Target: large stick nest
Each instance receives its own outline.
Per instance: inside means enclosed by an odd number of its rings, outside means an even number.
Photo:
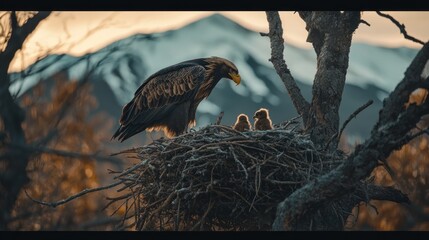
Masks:
[[[272,130],[262,131],[238,132],[227,126],[213,125],[170,139],[159,139],[143,147],[121,152],[131,154],[140,159],[139,163],[115,176],[125,185],[119,191],[123,195],[111,199],[112,202],[122,201],[126,208],[124,219],[138,230],[269,230],[274,219],[277,205],[298,188],[337,166],[343,159],[339,156],[327,155],[316,150],[308,136],[289,128],[291,124],[286,123]]]

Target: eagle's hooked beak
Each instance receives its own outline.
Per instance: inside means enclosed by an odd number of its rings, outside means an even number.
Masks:
[[[237,85],[239,85],[241,81],[241,78],[239,74],[231,73],[229,73],[229,75],[231,78],[236,84]]]

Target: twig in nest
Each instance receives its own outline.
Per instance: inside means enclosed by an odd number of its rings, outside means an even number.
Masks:
[[[199,225],[200,227],[200,229],[203,230],[202,227],[203,229],[203,224],[207,215],[210,211],[214,205],[214,202],[212,201],[210,201],[209,205],[203,216],[201,218],[191,229],[191,231],[195,230]]]
[[[221,121],[223,117],[224,113],[225,112],[221,111],[217,118],[216,123],[215,121],[215,125],[220,125]]]
[[[362,111],[372,104],[373,104],[373,100],[369,100],[369,101],[360,107],[351,114],[343,124],[343,125],[341,129],[338,133],[334,134],[328,142],[325,147],[325,151],[327,149],[332,140],[336,138],[336,145],[338,145],[338,143],[343,132],[345,128],[351,120],[355,117]]]
[[[217,125],[210,125],[192,133],[183,135],[163,141],[156,141],[140,148],[127,151],[138,156],[141,162],[116,174],[115,178],[123,182],[118,192],[124,191],[121,197],[111,198],[111,202],[136,202],[132,207],[129,203],[125,208],[135,208],[135,230],[199,230],[202,226],[206,230],[242,230],[257,229],[266,230],[271,229],[271,219],[262,221],[259,216],[261,212],[274,217],[275,205],[285,196],[322,173],[322,165],[338,158],[317,151],[308,136],[288,129],[290,126],[280,126],[270,131],[258,131],[238,132],[227,126]],[[339,164],[332,164],[323,168],[324,173]],[[312,170],[307,172],[310,164]],[[308,174],[315,175],[308,178]]]
[[[387,18],[395,24],[400,30],[401,34],[403,34],[405,38],[414,42],[419,43],[423,45],[425,44],[424,42],[412,36],[408,35],[407,31],[405,29],[405,25],[400,23],[394,18],[390,15],[389,14],[381,13],[380,11],[376,11],[377,14],[383,17]]]
[[[237,162],[242,168],[246,176],[246,181],[248,178],[248,174],[246,168],[243,164],[237,157],[232,147],[229,147],[230,150],[234,158],[235,162]]]

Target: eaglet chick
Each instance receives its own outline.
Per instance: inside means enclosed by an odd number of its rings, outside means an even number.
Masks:
[[[237,116],[237,119],[235,125],[234,123],[233,129],[238,131],[240,132],[249,131],[251,127],[251,125],[249,121],[248,116],[245,114],[241,114]]]
[[[272,122],[269,116],[269,112],[267,109],[263,108],[262,108],[255,112],[253,118],[256,119],[254,123],[254,129],[257,130],[268,130],[273,129]]]

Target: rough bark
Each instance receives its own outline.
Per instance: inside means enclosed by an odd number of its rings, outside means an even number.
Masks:
[[[333,135],[338,134],[339,122],[339,108],[344,87],[349,58],[348,58],[353,34],[360,22],[360,12],[346,12],[342,13],[338,11],[336,12],[299,12],[300,16],[307,24],[306,28],[308,32],[307,41],[312,43],[317,56],[317,70],[314,81],[312,92],[312,100],[310,105],[303,97],[283,58],[284,42],[282,37],[283,31],[280,18],[277,12],[266,12],[267,18],[269,25],[269,33],[267,34],[270,38],[272,53],[272,57],[270,60],[285,85],[287,90],[298,113],[303,117],[304,127],[317,147],[322,149]],[[335,150],[335,143],[329,147],[330,152]]]
[[[17,51],[21,49],[25,40],[34,30],[42,20],[49,16],[50,12],[40,12],[31,18],[21,26],[19,26],[17,20],[15,12],[10,13],[11,34],[4,51],[0,53],[0,116],[3,122],[5,132],[8,138],[9,142],[19,145],[25,145],[25,135],[20,124],[24,121],[25,113],[15,101],[9,91],[9,83],[8,69]],[[0,176],[0,189],[2,193],[0,196],[0,230],[7,230],[7,219],[9,219],[10,214],[16,200],[23,186],[29,181],[26,172],[26,168],[29,156],[24,152],[4,147],[3,152],[10,158],[2,161],[2,172]]]
[[[364,203],[368,204],[370,200],[381,200],[394,202],[407,205],[411,202],[408,197],[400,191],[392,187],[386,187],[361,183],[356,188],[356,190],[337,199],[323,203],[314,211],[310,214],[307,214],[298,221],[293,223],[294,225],[290,229],[301,231],[309,231],[307,230],[316,231],[336,231],[343,230],[347,219],[352,213],[353,208],[363,202]]]
[[[309,119],[305,124],[305,128],[310,134],[311,138],[316,145],[321,148],[327,143],[332,136],[338,133],[339,123],[339,109],[342,97],[349,60],[349,54],[353,33],[359,25],[360,17],[360,12],[301,12],[300,15],[307,25],[308,35],[307,41],[312,43],[317,55],[317,69],[312,90],[312,100],[309,115]],[[335,150],[335,146],[332,144],[331,151]]]
[[[360,181],[368,177],[373,170],[378,164],[379,160],[384,161],[393,151],[398,149],[416,136],[417,134],[411,135],[410,132],[420,120],[422,116],[429,114],[429,103],[427,99],[420,105],[412,104],[405,108],[409,95],[415,90],[421,87],[428,89],[427,82],[428,79],[423,80],[420,76],[425,65],[429,58],[429,42],[427,42],[419,52],[407,70],[403,79],[395,89],[384,102],[384,106],[379,115],[379,119],[371,133],[371,137],[362,144],[358,146],[355,151],[345,160],[345,162],[332,171],[327,174],[322,176],[293,193],[278,205],[276,220],[273,224],[273,230],[295,230],[300,228],[302,221],[312,215],[322,205],[340,198],[355,191]]]

